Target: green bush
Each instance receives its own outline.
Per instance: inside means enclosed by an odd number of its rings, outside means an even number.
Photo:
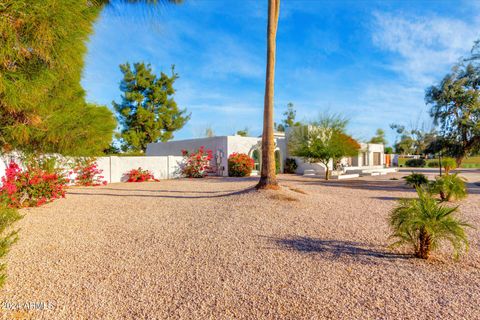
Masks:
[[[415,173],[413,172],[409,175],[402,178],[406,180],[406,184],[413,187],[414,188],[416,188],[428,185],[429,180],[428,179],[425,175],[420,173]]]
[[[405,162],[405,166],[410,167],[424,167],[426,163],[424,159],[409,159]]]
[[[291,174],[295,173],[295,172],[298,167],[298,166],[295,159],[293,158],[287,158],[285,164],[284,172],[287,173]]]
[[[460,177],[456,174],[447,174],[440,177],[436,177],[436,180],[431,183],[429,192],[439,194],[442,201],[447,201],[463,199],[467,196],[467,189],[465,183],[465,178]]]
[[[413,248],[415,256],[423,259],[427,259],[431,251],[436,249],[441,241],[445,240],[450,242],[453,246],[455,257],[458,257],[463,250],[468,250],[468,240],[464,228],[471,225],[452,216],[458,211],[458,206],[454,207],[443,206],[427,192],[421,188],[417,188],[418,198],[412,199],[399,199],[398,206],[390,212],[389,223],[392,230],[391,238],[398,239],[391,246],[409,245]]]
[[[432,168],[437,168],[439,167],[439,163],[438,159],[431,159],[427,161],[427,167]]]
[[[13,223],[21,218],[21,216],[16,209],[6,207],[5,205],[0,203],[0,267],[0,287],[2,287],[6,278],[6,265],[4,261],[5,257],[9,250],[12,244],[16,242],[17,238],[17,230],[11,230]]]

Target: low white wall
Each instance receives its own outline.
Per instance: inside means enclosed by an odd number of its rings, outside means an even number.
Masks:
[[[98,168],[103,170],[102,174],[105,180],[110,183],[121,182],[125,182],[128,178],[127,174],[130,170],[140,168],[151,171],[156,179],[169,179],[178,177],[178,173],[179,165],[183,158],[178,156],[146,156],[124,157],[113,156],[109,157],[101,157],[97,159]]]
[[[295,173],[304,175],[303,174],[305,170],[314,170],[316,174],[320,175],[324,175],[326,170],[325,166],[323,164],[319,163],[312,163],[306,162],[300,157],[291,157],[295,159],[297,166]],[[330,167],[331,165],[331,160],[330,162]]]
[[[103,180],[107,181],[108,183],[123,182],[128,179],[127,172],[132,169],[136,169],[140,167],[145,170],[151,171],[156,179],[170,179],[178,177],[179,166],[183,158],[180,156],[129,156],[123,157],[113,156],[108,157],[100,157],[96,159],[98,168],[102,171]],[[9,156],[4,157],[0,157],[0,180],[5,174],[6,165],[12,160],[16,160],[17,164],[19,160]],[[74,179],[74,175],[69,175],[69,178]],[[67,167],[66,171],[70,171]]]

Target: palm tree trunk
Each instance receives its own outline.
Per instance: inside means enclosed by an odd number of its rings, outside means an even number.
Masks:
[[[274,125],[273,121],[274,97],[274,84],[275,62],[276,40],[276,35],[278,23],[279,10],[280,0],[269,0],[268,15],[267,40],[267,56],[266,79],[265,91],[264,110],[264,116],[262,142],[262,163],[260,180],[256,187],[258,189],[278,189],[278,184],[276,178],[276,171],[274,149]]]
[[[419,249],[415,256],[419,257],[417,258],[428,259],[431,247],[431,238],[427,231],[422,227],[420,230],[419,239]]]

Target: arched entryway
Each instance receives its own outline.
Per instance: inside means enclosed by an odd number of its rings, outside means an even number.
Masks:
[[[251,151],[250,156],[254,161],[254,169],[252,170],[260,172],[261,170],[261,157],[262,157],[260,149],[256,148]],[[275,157],[275,168],[276,173],[282,173],[283,171],[283,160],[281,152],[279,149],[276,149],[274,153]]]
[[[281,173],[283,172],[283,168],[282,159],[281,153],[279,149],[276,149],[274,155],[275,153],[275,162],[276,174]]]
[[[252,169],[260,172],[261,168],[261,155],[259,150],[257,149],[253,151],[251,156],[254,161],[254,169]]]

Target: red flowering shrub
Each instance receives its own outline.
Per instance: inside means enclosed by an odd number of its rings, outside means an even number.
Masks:
[[[253,170],[254,164],[254,160],[246,154],[240,153],[232,153],[228,159],[228,172],[229,176],[234,177],[240,177],[249,176]]]
[[[78,158],[73,171],[76,175],[75,180],[75,185],[88,186],[93,186],[106,185],[108,181],[102,180],[105,177],[100,174],[104,171],[96,167],[98,166],[94,158]]]
[[[158,180],[154,178],[153,174],[148,170],[143,170],[143,169],[139,167],[138,169],[134,169],[130,170],[127,174],[128,178],[127,182],[135,182],[154,181],[158,181]]]
[[[23,171],[15,162],[11,162],[8,166],[4,177],[1,178],[2,185],[0,189],[0,201],[10,207],[17,207],[15,208],[26,207],[39,206],[45,203],[61,197],[65,197],[65,192],[67,180],[60,172],[48,172],[40,167],[34,166],[29,167]]]
[[[180,167],[181,173],[185,176],[191,178],[203,178],[211,170],[210,161],[212,158],[212,151],[208,149],[207,150],[202,146],[198,150],[191,152],[186,151],[188,150],[181,150],[184,158],[183,162]]]

